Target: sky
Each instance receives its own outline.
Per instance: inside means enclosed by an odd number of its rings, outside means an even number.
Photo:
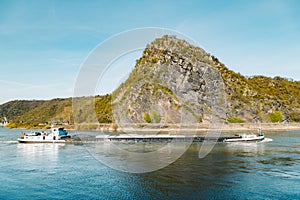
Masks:
[[[244,0],[236,1],[225,0],[211,1],[192,0],[166,1],[155,0],[147,1],[136,0],[128,1],[86,1],[82,0],[70,1],[50,0],[44,1],[0,0],[0,104],[17,99],[46,99],[72,97],[74,89],[74,84],[83,63],[89,55],[99,44],[115,35],[128,30],[146,27],[157,27],[171,29],[186,35],[195,40],[200,47],[215,56],[229,68],[244,75],[250,76],[254,75],[279,76],[300,80],[300,2],[296,0],[258,0],[248,1]],[[125,70],[112,70],[107,76],[116,76],[123,80],[133,67],[134,62],[129,64],[120,61],[119,66],[124,65]],[[115,86],[102,84],[99,89],[99,93],[109,93]],[[137,52],[134,56],[140,56]]]

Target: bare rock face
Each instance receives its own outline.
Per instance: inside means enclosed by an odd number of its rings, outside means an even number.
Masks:
[[[116,121],[121,124],[146,123],[156,124],[162,126],[166,124],[182,124],[204,122],[211,122],[212,119],[225,120],[225,92],[223,80],[210,55],[202,49],[190,45],[186,42],[172,37],[164,36],[163,38],[157,39],[146,48],[142,56],[138,61],[134,69],[127,80],[113,93],[112,103],[113,107],[113,114]],[[213,114],[216,118],[211,118]]]
[[[127,80],[112,94],[112,103],[113,117],[117,123],[126,124],[142,123],[155,124],[161,126],[166,124],[205,123],[221,123],[225,122],[234,123],[246,122],[247,123],[287,121],[300,121],[300,104],[299,81],[294,81],[279,77],[271,78],[262,76],[246,77],[229,69],[215,57],[207,53],[203,49],[191,45],[185,41],[173,37],[165,36],[157,39],[147,46],[143,53],[142,57],[138,60],[134,69]]]

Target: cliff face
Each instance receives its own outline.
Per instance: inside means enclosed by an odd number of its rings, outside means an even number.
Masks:
[[[226,121],[231,123],[246,122],[256,122],[299,121],[300,111],[300,83],[295,81],[290,81],[280,77],[270,78],[260,76],[249,78],[243,76],[230,70],[215,57],[207,53],[203,49],[191,45],[184,41],[171,37],[165,36],[162,38],[157,39],[146,47],[142,56],[137,62],[135,67],[127,81],[122,84],[113,94],[113,104],[114,116],[117,121],[125,123],[161,122],[168,123],[178,123],[181,119],[183,110],[189,112],[197,122],[211,122],[212,114],[220,120]]]
[[[115,120],[119,123],[143,123],[147,122],[164,124],[181,123],[211,122],[211,116],[213,112],[218,117],[213,120],[225,120],[225,88],[223,82],[213,58],[202,49],[192,46],[186,42],[172,37],[165,36],[156,40],[146,47],[142,56],[137,62],[135,67],[129,77],[113,94],[113,110]]]

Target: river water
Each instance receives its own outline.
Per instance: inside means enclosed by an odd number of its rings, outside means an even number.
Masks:
[[[274,132],[266,132],[267,142],[244,144],[234,144],[218,143],[204,159],[198,159],[198,153],[201,143],[193,143],[188,150],[178,160],[166,167],[153,172],[136,174],[121,172],[110,168],[100,162],[89,153],[85,145],[71,144],[20,144],[15,141],[20,135],[21,130],[0,128],[0,199],[300,199],[300,131]],[[79,134],[74,132],[70,134]]]

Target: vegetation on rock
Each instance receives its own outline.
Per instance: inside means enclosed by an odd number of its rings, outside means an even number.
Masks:
[[[227,120],[229,123],[243,123],[246,121],[238,117],[228,117]]]
[[[282,112],[278,111],[274,111],[276,112],[270,114],[269,117],[271,122],[275,123],[276,122],[282,122],[283,118],[282,116]]]
[[[152,120],[148,112],[145,112],[144,114],[144,118],[145,122],[150,123],[152,122]]]

